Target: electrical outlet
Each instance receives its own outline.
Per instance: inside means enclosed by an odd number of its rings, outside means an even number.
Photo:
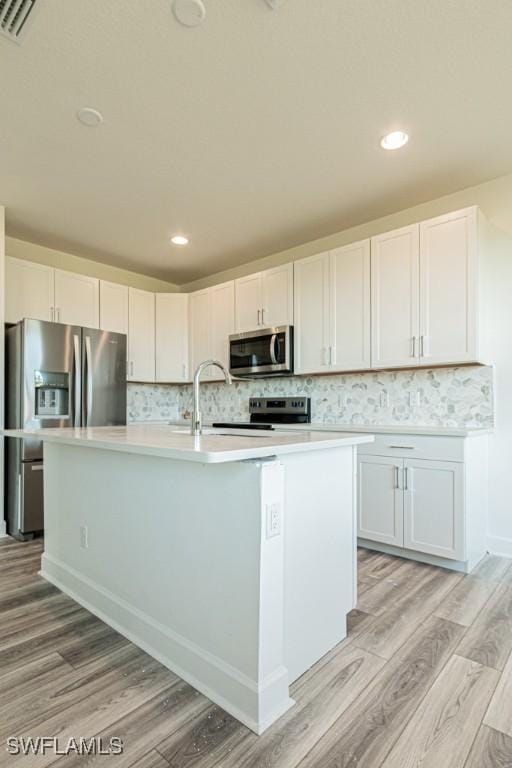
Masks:
[[[266,530],[267,538],[271,538],[280,535],[281,529],[281,506],[280,502],[274,502],[266,505],[266,511],[267,521]]]
[[[88,527],[83,525],[81,526],[80,527],[80,547],[84,549],[88,549]]]

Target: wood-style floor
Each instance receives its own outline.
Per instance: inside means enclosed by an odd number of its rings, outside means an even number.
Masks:
[[[512,561],[490,556],[468,577],[445,570],[363,550],[359,552],[360,599],[357,610],[351,614],[349,637],[292,686],[296,705],[260,738],[38,576],[41,543],[20,544],[10,539],[0,539],[0,764],[70,765],[110,761],[117,768],[132,766],[139,768],[271,768],[349,768],[512,768]],[[52,753],[35,757],[12,757],[5,750],[7,736],[57,736],[65,742],[71,737],[116,736],[124,741],[124,755],[113,757],[59,757]]]

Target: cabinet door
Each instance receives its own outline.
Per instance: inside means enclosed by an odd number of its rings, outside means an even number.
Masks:
[[[99,328],[99,279],[88,276],[56,269],[55,274],[55,318],[58,322],[94,328]]]
[[[387,457],[362,455],[358,459],[358,536],[362,538],[401,547],[404,542],[403,519],[403,491],[400,486],[400,479],[402,474],[403,460],[396,460]]]
[[[261,321],[263,326],[277,326],[293,324],[293,262],[262,272],[262,310]]]
[[[102,330],[124,334],[128,334],[128,287],[118,284],[100,280],[100,329]]]
[[[46,321],[52,321],[54,308],[54,269],[44,265],[10,257],[6,257],[5,296],[5,321],[9,323],[16,323],[25,318],[29,318]]]
[[[463,463],[420,460],[404,460],[404,546],[409,549],[456,560],[465,560]]]
[[[155,298],[155,314],[156,382],[185,382],[189,380],[188,365],[188,295],[174,293],[170,294],[156,293]]]
[[[261,273],[257,273],[249,276],[238,279],[235,282],[236,331],[240,332],[254,330],[262,326],[261,312],[262,306],[262,300]]]
[[[420,227],[420,351],[422,362],[430,364],[474,361],[478,359],[477,340],[477,213],[474,207],[422,222]]]
[[[211,348],[210,305],[211,295],[209,289],[198,291],[189,295],[190,340],[190,372],[192,378],[198,365],[206,360],[211,358]]]
[[[372,367],[399,367],[419,364],[419,224],[371,238],[372,322]]]
[[[230,334],[234,333],[235,317],[235,293],[234,282],[230,281],[210,288],[210,306],[211,318],[210,322],[211,334],[211,358],[221,361],[229,370],[229,343],[228,338]],[[225,380],[218,368],[212,368],[210,373],[216,380]]]
[[[295,373],[305,373],[326,372],[329,368],[330,351],[329,328],[329,253],[325,252],[296,262],[294,268],[294,310],[295,324],[294,328],[295,368]]]
[[[129,288],[129,323],[128,346],[129,352],[128,379],[132,381],[154,382],[155,376],[155,297],[153,293],[138,289]]]
[[[330,254],[330,284],[331,298],[330,302],[331,318],[332,369],[345,371],[369,368],[371,364],[370,351],[370,240],[366,240],[333,250]]]

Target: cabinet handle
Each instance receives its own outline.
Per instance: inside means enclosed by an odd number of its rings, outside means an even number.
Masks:
[[[329,365],[332,365],[332,346],[329,346]]]
[[[186,365],[184,364],[182,364],[182,377],[185,381],[186,377]]]
[[[405,466],[404,471],[404,490],[407,491],[409,490],[409,468]]]
[[[394,488],[396,489],[400,489],[399,480],[399,467],[397,466],[395,466],[395,483]]]
[[[57,322],[60,322],[60,308],[56,308],[57,320]]]
[[[388,445],[387,447],[392,449],[411,450],[415,450],[415,447],[413,446],[401,445]]]
[[[258,318],[257,323],[259,327],[261,324],[260,319],[261,311],[262,310],[258,309]]]
[[[265,325],[265,320],[264,316],[265,310],[263,307],[261,311],[262,325]]]
[[[54,308],[52,305],[50,308],[50,318],[53,323],[54,320]]]
[[[423,357],[424,357],[424,335],[421,335],[420,338],[420,356]]]
[[[415,358],[416,356],[416,336],[413,336],[412,339],[412,352],[411,357]]]

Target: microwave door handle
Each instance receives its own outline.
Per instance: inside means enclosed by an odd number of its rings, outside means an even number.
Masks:
[[[270,355],[272,363],[272,364],[277,365],[277,363],[276,348],[278,339],[277,338],[277,334],[272,334],[270,342]]]
[[[78,334],[74,334],[73,340],[74,348],[74,412],[73,427],[81,427],[81,365],[80,342]]]

